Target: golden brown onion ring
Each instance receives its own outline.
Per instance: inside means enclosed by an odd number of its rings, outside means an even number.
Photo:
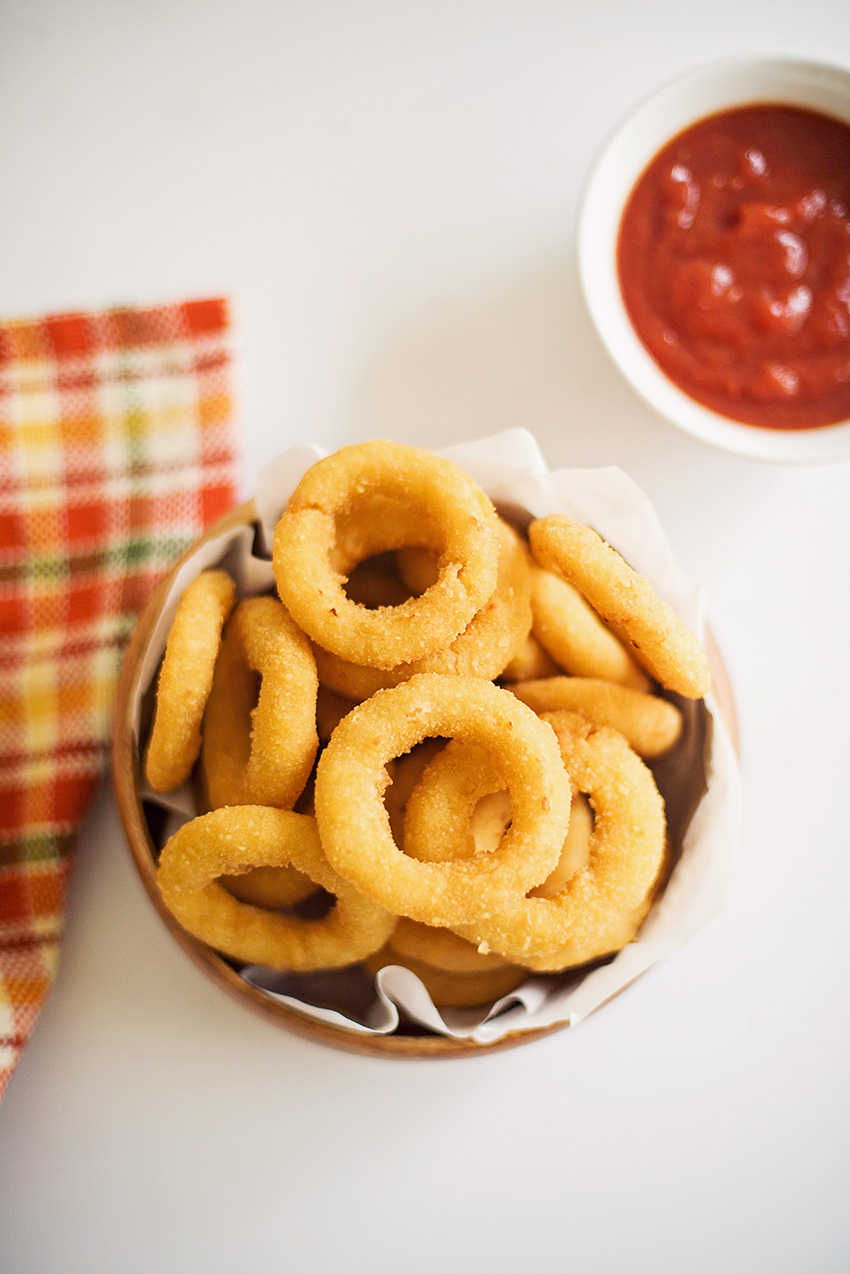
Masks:
[[[224,805],[259,804],[290,808],[303,790],[312,768],[318,746],[316,720],[317,673],[309,642],[276,598],[258,597],[240,601],[225,632],[205,720],[202,759],[203,777],[209,804],[213,809]],[[259,698],[256,692],[257,672],[260,676]]]
[[[544,716],[556,731],[565,765],[578,788],[589,797],[595,816],[589,864],[574,875],[554,898],[524,897],[514,894],[499,912],[479,920],[476,925],[452,925],[455,930],[485,950],[493,950],[509,959],[539,971],[556,971],[584,962],[627,942],[646,912],[665,852],[665,809],[650,772],[617,732],[604,728],[597,730],[574,714],[564,712]]]
[[[201,573],[182,594],[172,623],[158,680],[155,715],[146,758],[146,778],[151,787],[158,792],[172,791],[188,779],[201,748],[201,728],[205,707],[210,694],[223,625],[233,605],[235,594],[234,582],[223,570],[209,570]]]
[[[561,676],[510,686],[511,691],[538,713],[565,710],[575,712],[596,726],[607,726],[618,731],[640,756],[649,759],[662,755],[674,745],[680,736],[682,727],[682,715],[674,705],[661,698],[610,682],[586,678]]]
[[[237,960],[281,969],[305,971],[345,966],[363,959],[386,943],[396,919],[360,893],[332,869],[324,856],[314,818],[271,807],[244,805],[215,810],[184,825],[164,846],[156,877],[164,902],[183,928],[210,946]],[[293,866],[337,899],[329,913],[320,919],[308,921],[241,903],[219,884],[220,877],[237,875],[254,868]]]
[[[251,714],[259,695],[259,675],[249,667],[241,640],[232,626],[227,626],[222,639],[204,720],[204,735],[200,758],[200,775],[201,803],[205,812],[222,806],[242,804],[242,779],[251,751]]]
[[[533,887],[546,877],[557,862],[569,818],[570,787],[551,728],[508,692],[478,678],[421,674],[395,688],[381,691],[356,708],[338,725],[318,764],[315,793],[316,815],[325,852],[336,869],[366,894],[397,914],[447,927],[498,907],[501,895]],[[427,737],[456,737],[488,748],[497,759],[512,802],[513,824],[495,853],[464,862],[421,863],[400,852],[393,839],[382,797],[387,783],[386,764]]]
[[[298,485],[275,529],[273,563],[279,594],[295,620],[320,647],[352,662],[388,669],[418,659],[455,640],[495,589],[497,568],[496,513],[481,489],[456,465],[415,448],[388,442],[371,442],[347,447],[313,465]],[[354,509],[366,509],[373,498],[409,501],[413,512],[438,525],[441,533],[439,579],[425,594],[394,607],[370,610],[346,597],[343,577],[331,560],[336,550],[338,522]],[[371,545],[373,552],[401,544]]]
[[[556,574],[535,565],[532,570],[532,591],[533,635],[558,665],[572,675],[602,679],[644,690],[649,690],[649,680],[636,664],[619,639],[611,632],[577,589]]]
[[[634,656],[651,675],[667,688],[690,698],[701,698],[710,690],[711,674],[708,660],[697,639],[668,605],[659,598],[647,580],[633,569],[594,531],[563,515],[552,515],[532,523],[528,534],[535,559],[545,568],[556,571],[578,590],[621,639],[629,644]]]
[[[420,659],[389,670],[371,668],[349,662],[314,645],[314,652],[320,677],[323,683],[354,700],[363,701],[380,689],[398,685],[420,672],[478,676],[490,680],[498,676],[527,635],[531,622],[530,595],[530,577],[526,551],[515,532],[506,523],[498,522],[497,527],[499,550],[497,586],[494,593],[475,615],[466,629],[447,647]]]

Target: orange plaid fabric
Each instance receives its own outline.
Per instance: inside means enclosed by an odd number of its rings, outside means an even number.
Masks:
[[[101,775],[110,731],[113,693],[124,643],[139,611],[170,563],[235,501],[234,454],[227,303],[215,299],[147,309],[119,309],[0,324],[0,1096],[37,1018],[55,975],[74,837]]]

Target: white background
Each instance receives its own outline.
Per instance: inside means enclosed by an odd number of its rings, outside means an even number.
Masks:
[[[60,979],[0,1109],[0,1269],[14,1273],[379,1270],[594,1271],[844,1271],[850,1266],[847,988],[850,963],[848,805],[850,465],[781,470],[715,453],[655,417],[618,377],[591,328],[579,294],[572,246],[580,188],[597,146],[632,103],[675,73],[729,52],[784,52],[850,64],[850,20],[844,0],[715,0],[711,5],[552,0],[312,0],[7,1],[0,9],[0,302],[5,318],[100,304],[164,301],[223,292],[234,297],[239,328],[244,491],[262,462],[297,440],[331,445],[380,434],[434,447],[523,424],[536,434],[552,466],[619,463],[655,503],[687,572],[708,590],[710,619],[732,675],[741,723],[746,809],[738,873],[726,910],[681,951],[576,1030],[484,1059],[437,1063],[370,1060],[309,1044],[254,1016],[206,981],[168,937],[134,876],[110,795],[102,793],[81,836]]]

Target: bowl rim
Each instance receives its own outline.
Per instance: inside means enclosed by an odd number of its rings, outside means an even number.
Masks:
[[[234,528],[258,524],[255,501],[249,500],[218,520],[174,564],[155,589],[142,612],[124,656],[116,691],[111,761],[113,787],[130,855],[146,892],[161,920],[188,957],[216,984],[228,994],[277,1025],[307,1039],[342,1050],[382,1057],[408,1059],[471,1057],[493,1053],[527,1044],[570,1027],[568,1020],[541,1027],[513,1031],[489,1043],[432,1035],[365,1035],[306,1016],[243,979],[224,958],[185,931],[165,905],[156,882],[156,853],[145,817],[140,794],[141,762],[133,718],[133,706],[144,670],[143,655],[175,575],[209,541]],[[737,716],[731,682],[711,630],[706,631],[705,646],[712,668],[714,697],[737,753],[739,744]],[[642,973],[620,988],[605,1004],[621,995]]]
[[[818,110],[850,125],[850,67],[784,55],[756,56],[741,55],[702,63],[670,79],[641,98],[616,124],[599,148],[585,179],[579,200],[576,251],[580,285],[594,328],[619,371],[643,400],[669,422],[700,440],[744,458],[779,463],[815,464],[850,456],[850,419],[803,430],[776,430],[734,421],[693,400],[669,379],[645,348],[632,325],[621,296],[616,259],[616,245],[622,211],[632,188],[650,161],[667,142],[695,122],[720,111],[759,102],[772,102]]]

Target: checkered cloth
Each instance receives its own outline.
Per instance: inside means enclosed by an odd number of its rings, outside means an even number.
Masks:
[[[74,837],[103,771],[116,678],[125,641],[142,606],[167,568],[234,500],[234,457],[227,306],[219,299],[148,309],[119,309],[0,324],[0,1095],[36,1022],[56,970]]]

